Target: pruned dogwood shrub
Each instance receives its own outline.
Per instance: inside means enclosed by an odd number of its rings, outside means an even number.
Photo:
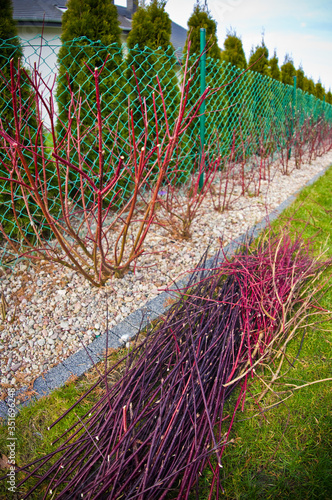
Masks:
[[[59,138],[56,132],[56,116],[52,85],[43,79],[36,68],[31,76],[20,66],[16,69],[11,62],[11,79],[5,82],[11,92],[14,117],[16,126],[14,131],[8,130],[5,123],[0,120],[0,135],[3,154],[1,158],[2,168],[8,175],[0,178],[10,183],[12,207],[21,242],[13,241],[0,224],[0,231],[14,255],[59,263],[80,273],[95,286],[100,286],[113,276],[122,276],[133,262],[144,252],[144,242],[150,227],[154,221],[158,194],[163,183],[167,181],[170,163],[174,169],[174,158],[179,158],[182,138],[199,112],[201,104],[212,91],[208,88],[189,110],[187,106],[191,80],[187,75],[187,61],[184,71],[181,89],[181,98],[173,125],[168,129],[167,107],[163,105],[163,112],[158,114],[155,102],[157,96],[164,103],[163,89],[158,78],[153,96],[153,138],[148,116],[146,100],[140,96],[140,107],[144,128],[141,134],[136,133],[133,115],[129,100],[127,116],[128,139],[121,139],[116,128],[110,129],[102,111],[104,103],[99,87],[100,78],[106,62],[99,68],[88,68],[90,76],[94,83],[96,107],[93,123],[85,128],[74,125],[79,123],[83,105],[88,105],[83,95],[75,96],[68,82],[68,90],[71,96],[69,107],[69,121],[62,124],[65,131]],[[29,81],[32,90],[31,99],[36,110],[37,131],[33,136],[27,126],[31,107],[26,107],[18,90],[22,76]],[[23,200],[29,221],[30,236],[22,225],[16,206],[17,199]],[[95,142],[98,137],[98,146],[91,159],[82,149],[82,143]],[[58,191],[56,198],[51,198],[48,171],[53,171]],[[43,139],[45,130],[51,134],[52,146],[46,146]],[[74,174],[78,180],[74,194],[71,190],[71,179]],[[34,169],[29,168],[26,157],[33,157]],[[166,133],[160,134],[160,122],[167,125]],[[47,114],[50,126],[46,127],[41,117]],[[53,236],[50,240],[44,237],[45,229]],[[54,214],[53,204],[56,203],[58,216]],[[43,94],[46,88],[50,97],[46,99]]]

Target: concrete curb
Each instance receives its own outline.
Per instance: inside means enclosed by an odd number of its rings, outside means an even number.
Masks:
[[[106,348],[107,336],[106,331],[90,344],[70,356],[61,363],[50,369],[47,373],[40,376],[33,382],[33,395],[17,406],[17,412],[23,407],[30,404],[44,396],[49,394],[54,390],[61,387],[73,376],[80,376],[87,372],[96,363],[103,359]],[[163,292],[137,310],[111,329],[108,334],[108,348],[118,348],[127,340],[133,337],[150,322],[164,314],[170,306],[167,302],[172,296],[171,292]],[[327,171],[330,165],[312,178],[299,190],[284,201],[266,217],[249,231],[250,236],[254,238],[258,236],[261,231],[267,227],[268,223],[274,220],[288,207],[293,203],[299,193],[306,187],[311,185]],[[233,255],[246,236],[242,234],[224,248],[224,252],[229,256]],[[5,419],[8,415],[7,397],[4,401],[0,401],[0,417]],[[189,279],[189,275],[175,283],[175,287],[179,289],[185,286]],[[27,391],[29,387],[24,387],[15,392],[15,399]],[[215,263],[215,257],[211,257],[206,263],[207,269]],[[222,256],[219,261],[223,260]]]

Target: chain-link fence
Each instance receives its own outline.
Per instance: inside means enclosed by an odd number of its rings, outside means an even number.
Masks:
[[[143,134],[146,126],[142,117],[142,102],[146,105],[146,115],[149,125],[147,145],[155,139],[156,131],[153,118],[155,112],[161,119],[158,136],[165,134],[168,126],[171,131],[176,121],[180,100],[180,88],[183,77],[183,56],[170,49],[153,51],[147,48],[143,51],[114,45],[107,47],[83,37],[67,44],[59,50],[59,42],[41,42],[40,38],[23,42],[25,55],[20,64],[32,74],[35,66],[39,71],[46,86],[42,89],[45,102],[49,100],[51,89],[55,97],[56,133],[58,138],[63,137],[70,126],[74,142],[81,136],[81,149],[84,153],[89,170],[92,175],[98,152],[98,136],[92,136],[97,124],[95,88],[92,74],[89,69],[100,68],[106,60],[99,82],[102,105],[102,115],[107,126],[103,133],[104,161],[111,166],[108,172],[112,176],[112,157],[116,148],[116,156],[125,155],[130,139],[128,125],[128,106],[133,110],[132,118],[136,136]],[[207,58],[205,67],[206,85],[217,90],[206,100],[205,147],[213,154],[214,145],[218,144],[218,154],[226,154],[232,146],[235,131],[244,145],[246,137],[251,136],[247,151],[240,154],[254,153],[255,141],[273,128],[283,134],[290,121],[302,123],[309,118],[314,122],[323,117],[328,121],[332,121],[332,106],[290,86],[249,70],[243,73],[236,67]],[[19,186],[13,194],[10,181],[0,180],[1,188],[0,222],[12,241],[19,243],[22,236],[17,230],[12,204],[14,199],[18,218],[27,217]],[[186,180],[202,147],[199,131],[199,117],[197,117],[184,134],[176,161],[182,176],[177,178],[178,183]],[[2,80],[0,84],[0,106],[2,121],[10,127],[16,126],[12,118],[13,101]],[[201,93],[199,67],[192,58],[189,65],[191,81],[187,110],[194,106]],[[54,216],[61,216],[57,193],[58,181],[55,169],[47,172],[51,202]],[[14,57],[18,46],[7,41],[0,41],[0,54],[11,54],[1,71],[10,80],[9,68],[10,58]],[[52,149],[51,123],[49,115],[44,114],[43,145]],[[71,173],[68,197],[74,200],[80,181],[79,176]],[[2,141],[0,172],[1,177],[8,177],[8,171],[3,167],[8,161]],[[71,117],[73,99],[81,102],[79,122]],[[121,193],[124,198],[129,197],[132,184],[129,178],[122,181]],[[38,208],[32,204],[30,208],[32,215],[42,224]],[[27,218],[25,235],[33,234],[29,226],[31,218]],[[34,121],[30,120],[30,140],[34,132]],[[71,161],[75,161],[75,152],[71,150]],[[33,163],[31,158],[31,169],[38,168]],[[163,92],[163,99],[159,96],[161,88]],[[4,253],[7,242],[3,242]],[[88,135],[81,131],[90,130]]]

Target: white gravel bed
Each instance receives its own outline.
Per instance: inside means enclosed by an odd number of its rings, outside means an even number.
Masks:
[[[187,241],[179,241],[171,238],[161,226],[152,226],[144,247],[147,252],[139,259],[135,274],[131,271],[122,278],[109,281],[102,289],[93,287],[80,275],[56,264],[44,263],[33,265],[26,263],[18,264],[12,273],[1,278],[0,284],[6,303],[6,319],[0,319],[0,381],[3,396],[7,387],[19,388],[33,383],[34,379],[82,347],[82,342],[87,344],[106,329],[106,296],[108,303],[110,328],[154,297],[181,274],[193,268],[209,244],[211,255],[220,247],[219,238],[223,237],[224,245],[252,227],[315,175],[332,163],[332,151],[309,164],[302,165],[300,170],[295,170],[288,176],[283,176],[275,165],[271,183],[263,182],[261,194],[257,197],[241,196],[232,209],[223,213],[214,212],[211,200],[207,198],[191,228],[192,238]]]

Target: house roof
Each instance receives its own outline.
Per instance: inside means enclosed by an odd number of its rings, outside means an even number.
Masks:
[[[65,9],[66,0],[57,0],[12,0],[13,10],[13,18],[20,25],[38,24],[43,22],[47,25],[57,25],[61,26],[61,20],[62,14]]]
[[[61,27],[61,21],[63,12],[66,10],[66,0],[12,0],[13,10],[13,17],[19,26],[27,26],[31,25],[42,26],[56,26]],[[180,48],[183,49],[186,40],[187,30],[172,21],[172,29],[171,42],[176,49]],[[125,7],[116,5],[118,12],[118,16],[121,29],[125,32],[129,32],[131,30],[132,12]]]
[[[130,31],[131,29],[131,25],[132,21],[131,16],[132,18],[132,13],[125,7],[116,5],[118,12],[118,17],[121,29],[125,31]]]

